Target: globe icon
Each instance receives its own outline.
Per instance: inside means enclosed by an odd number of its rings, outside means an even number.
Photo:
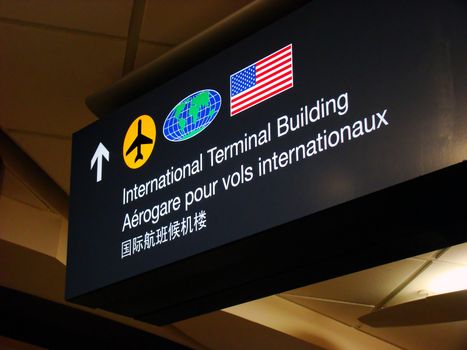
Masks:
[[[185,98],[176,105],[167,116],[163,126],[163,133],[166,139],[170,141],[177,142],[184,141],[195,136],[205,129],[215,118],[219,111],[221,106],[221,96],[216,90],[206,89],[194,93]]]

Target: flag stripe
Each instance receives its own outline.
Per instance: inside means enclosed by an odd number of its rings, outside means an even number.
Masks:
[[[281,55],[271,60],[269,60],[263,64],[256,64],[257,70],[260,71],[266,67],[273,65],[285,59],[290,58],[290,52],[286,52]]]
[[[254,86],[253,86],[246,90],[232,97],[232,102],[234,102],[238,99],[240,99],[244,97],[244,96],[255,92],[256,90],[261,88],[269,83],[273,83],[274,80],[280,77],[284,76],[284,74],[291,74],[291,65],[287,66],[289,67],[282,67],[273,73],[269,75],[264,78]]]
[[[292,80],[292,73],[290,70],[286,70],[284,73],[270,77],[269,79],[241,93],[236,96],[232,97],[231,102],[232,106],[239,102],[237,101],[242,101],[251,97],[255,95],[258,91],[263,91],[261,90],[267,89],[270,84],[274,84],[277,80],[280,80],[286,77]]]
[[[234,105],[232,105],[232,108],[236,108],[240,105],[242,105],[246,104],[250,101],[257,98],[259,96],[261,96],[273,89],[279,85],[289,82],[289,78],[288,80],[287,77],[286,77],[267,87],[258,92],[247,99],[240,101]]]
[[[270,80],[274,80],[272,85],[271,86],[271,81],[267,81],[257,86],[249,91],[247,96],[239,97],[241,98],[232,99],[232,107],[233,107],[238,104],[247,99],[256,97],[258,94],[263,92],[264,90],[269,89],[277,85],[277,82],[281,82],[284,80],[289,80],[291,73],[292,72],[288,71],[279,76],[271,78]]]
[[[240,104],[242,104],[264,92],[271,89],[274,86],[285,81],[291,81],[290,74],[291,73],[285,73],[287,74],[279,78],[274,79],[272,82],[256,90],[247,96],[243,96],[242,98],[237,99],[231,103],[231,107],[233,108]]]
[[[251,93],[254,93],[257,89],[261,89],[265,85],[273,80],[277,79],[284,76],[283,72],[286,71],[285,73],[287,74],[291,74],[291,65],[287,65],[289,66],[281,67],[275,71],[276,72],[270,74],[266,77],[261,79],[261,82],[247,90],[244,91],[232,97],[231,102],[234,103],[238,100],[242,99],[246,97]]]
[[[293,73],[292,50],[292,44],[291,44],[269,55],[232,75],[230,80],[231,96],[231,115],[236,114],[288,89],[293,87]]]
[[[281,70],[286,69],[288,68],[290,71],[292,67],[292,61],[289,57],[288,62],[284,62],[278,65],[267,69],[257,74],[257,83],[262,80],[275,73],[277,73]],[[284,63],[289,63],[286,65],[284,65]]]
[[[250,107],[262,101],[264,97],[271,96],[270,93],[272,92],[283,91],[280,89],[284,86],[288,85],[290,83],[287,81],[282,81],[274,86],[273,88],[266,90],[262,92],[256,97],[248,100],[243,103],[231,108],[234,111],[240,109],[244,109],[242,108],[246,106]]]
[[[249,104],[237,109],[233,110],[232,111],[232,116],[239,113],[244,110],[249,108],[262,101],[290,88],[293,87],[293,83],[288,83],[290,84],[287,84],[274,91],[273,91],[268,94],[263,96],[261,101],[256,101],[252,102]]]
[[[290,43],[289,45],[277,51],[262,59],[257,62],[257,65],[261,65],[262,64],[268,60],[281,54],[286,51],[291,50],[292,45]]]
[[[262,76],[261,79],[258,79],[257,80],[257,84],[254,86],[232,97],[232,102],[236,102],[235,101],[243,96],[254,92],[269,82],[273,79],[284,76],[283,72],[287,70],[287,73],[292,73],[292,64],[290,64],[285,66],[276,67],[274,72],[269,72],[267,73],[272,73],[265,76]],[[258,80],[260,81],[259,83]]]

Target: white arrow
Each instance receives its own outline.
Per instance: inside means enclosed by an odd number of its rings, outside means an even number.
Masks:
[[[100,142],[92,158],[91,163],[91,171],[93,168],[97,160],[97,173],[96,182],[100,182],[102,179],[102,159],[105,158],[108,162],[109,160],[109,152],[105,146],[101,143]]]

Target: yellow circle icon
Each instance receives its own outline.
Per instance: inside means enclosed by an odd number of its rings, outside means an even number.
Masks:
[[[123,158],[127,166],[132,169],[136,169],[139,168],[146,163],[152,153],[156,139],[156,126],[153,119],[148,115],[141,115],[134,120],[126,132],[123,144]]]

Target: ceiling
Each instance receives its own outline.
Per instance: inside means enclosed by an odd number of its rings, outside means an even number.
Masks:
[[[0,189],[0,285],[108,318],[137,329],[166,338],[195,349],[242,349],[257,348],[280,349],[443,349],[448,350],[465,349],[467,342],[467,321],[463,321],[417,326],[375,328],[365,325],[358,320],[360,316],[382,308],[422,298],[434,293],[433,281],[456,268],[467,268],[467,243],[399,261],[228,308],[163,327],[158,327],[100,310],[92,310],[66,303],[63,298],[66,260],[67,218],[58,207],[51,193],[66,196],[69,191],[72,134],[97,119],[83,103],[87,96],[112,85],[133,69],[137,69],[249,4],[252,0],[172,0],[120,1],[108,0],[0,0],[0,47],[2,60],[0,66],[0,128],[17,145],[11,152],[22,159],[20,166],[0,148],[4,166]],[[35,347],[0,336],[0,348],[19,349]],[[31,178],[37,176],[44,178],[40,186]],[[25,171],[21,166],[28,162],[33,163]]]

